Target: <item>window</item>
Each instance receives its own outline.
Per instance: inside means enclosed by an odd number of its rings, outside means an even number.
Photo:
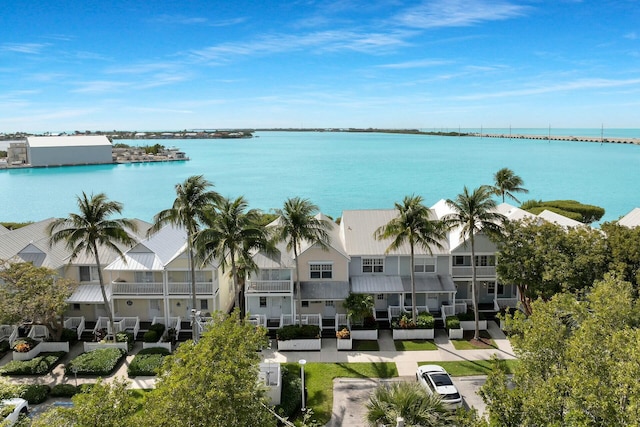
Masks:
[[[302,301],[301,302],[301,306],[304,307],[309,307],[309,302],[308,300],[304,300]]]
[[[495,282],[488,282],[487,285],[487,293],[490,294],[494,294],[495,292]]]
[[[414,272],[419,273],[426,273],[435,272],[435,258],[416,258],[414,261]]]
[[[266,307],[267,307],[267,298],[265,297],[260,297],[259,300],[259,307],[263,308]]]
[[[384,258],[362,258],[362,273],[384,273]]]
[[[207,282],[206,273],[207,272],[203,271],[196,270],[195,272],[195,276],[196,282]],[[187,270],[186,275],[186,282],[191,282],[191,272]]]
[[[385,294],[377,294],[376,297],[377,300],[384,300],[385,298]]]
[[[491,255],[479,255],[481,256],[476,256],[476,266],[494,266],[495,264],[495,256]]]
[[[147,272],[140,272],[138,271],[134,273],[134,278],[135,282],[140,283],[149,283],[153,282],[153,272],[145,271]]]
[[[97,267],[93,266],[80,266],[79,269],[80,276],[80,280],[81,282],[85,282],[98,281],[99,279]]]
[[[200,300],[200,309],[203,310],[208,310],[208,300],[206,299],[202,299],[204,300]]]
[[[313,263],[309,265],[310,271],[310,279],[332,279],[332,264]]]
[[[467,263],[465,259],[467,257],[463,256],[457,255],[453,257],[453,265],[456,266],[460,266],[471,265]]]
[[[504,285],[502,284],[498,284],[498,289],[497,293],[500,295],[504,295],[505,291]]]
[[[275,281],[284,280],[291,280],[291,270],[285,269],[287,270],[273,269],[262,269],[259,273],[259,280],[271,281],[271,280]]]
[[[334,301],[332,300],[328,300],[326,301],[325,302],[325,306],[328,307],[334,307]]]
[[[74,303],[73,306],[73,310],[77,311],[81,309],[80,304]]]

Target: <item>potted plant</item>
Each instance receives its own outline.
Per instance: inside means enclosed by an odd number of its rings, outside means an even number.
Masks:
[[[352,342],[351,333],[349,329],[345,326],[336,331],[337,345],[337,350],[352,350]]]
[[[378,325],[373,316],[374,300],[373,295],[363,294],[350,294],[345,300],[343,305],[346,310],[351,326],[351,338],[359,340],[378,340]]]
[[[296,325],[288,325],[278,329],[276,332],[278,350],[295,350],[299,351],[318,350],[318,352],[321,348],[320,327],[316,325],[304,325],[300,326]]]
[[[407,314],[403,315],[401,318],[394,319],[391,324],[393,331],[393,340],[400,340],[425,339],[434,339],[434,328],[435,320],[431,314],[426,312],[418,314],[415,324]]]
[[[445,324],[450,339],[463,339],[463,328],[461,327],[459,318],[456,316],[450,316],[446,318]]]

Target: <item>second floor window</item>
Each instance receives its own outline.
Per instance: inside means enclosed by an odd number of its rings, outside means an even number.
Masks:
[[[384,273],[384,258],[363,258],[362,263],[362,273]]]
[[[97,267],[93,266],[80,266],[79,268],[80,280],[81,282],[85,282],[98,281],[99,279]]]
[[[495,266],[495,256],[491,255],[479,255],[481,256],[476,256],[476,266]]]
[[[310,271],[310,279],[332,279],[332,264],[314,263],[309,265]]]
[[[415,258],[414,263],[414,272],[419,273],[426,273],[435,272],[435,258]]]

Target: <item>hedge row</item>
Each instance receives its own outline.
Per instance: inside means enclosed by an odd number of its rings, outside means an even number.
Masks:
[[[5,375],[43,375],[48,373],[57,365],[59,361],[66,353],[64,352],[54,352],[52,353],[42,353],[33,359],[24,361],[14,360],[7,363],[0,370],[0,374]]]
[[[555,200],[551,201],[533,200],[525,201],[521,206],[521,208],[535,214],[542,212],[545,209],[555,212],[587,224],[601,219],[605,212],[603,208],[597,206],[585,204],[572,200]],[[577,215],[581,216],[578,219]]]
[[[299,339],[318,338],[320,335],[320,330],[319,326],[315,325],[304,325],[300,326],[296,325],[289,325],[278,329],[276,332],[277,339],[284,341],[284,340]]]
[[[50,391],[50,387],[46,385],[40,385],[36,384],[30,385],[15,385],[8,382],[0,382],[0,396],[3,398],[8,398],[17,397],[25,399],[31,404],[40,404],[46,400]]]
[[[171,354],[169,351],[163,348],[148,348],[140,351],[134,358],[128,368],[128,374],[130,377],[141,376],[152,376],[157,374],[165,356]]]
[[[77,368],[77,375],[108,375],[112,373],[118,364],[124,357],[126,353],[124,350],[116,348],[102,348],[81,354],[68,363],[65,368],[67,375],[72,375]]]
[[[301,397],[302,385],[300,376],[291,372],[286,368],[282,370],[282,380],[281,403],[275,407],[277,413],[284,417],[291,418],[298,410],[301,406]]]

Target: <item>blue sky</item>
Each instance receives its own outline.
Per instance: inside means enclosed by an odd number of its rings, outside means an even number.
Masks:
[[[545,127],[640,128],[640,2],[636,0],[609,1],[461,0],[404,1],[400,0],[280,1],[170,1],[35,0],[4,2],[0,9],[0,131],[144,130],[255,127],[347,127],[412,128]]]

